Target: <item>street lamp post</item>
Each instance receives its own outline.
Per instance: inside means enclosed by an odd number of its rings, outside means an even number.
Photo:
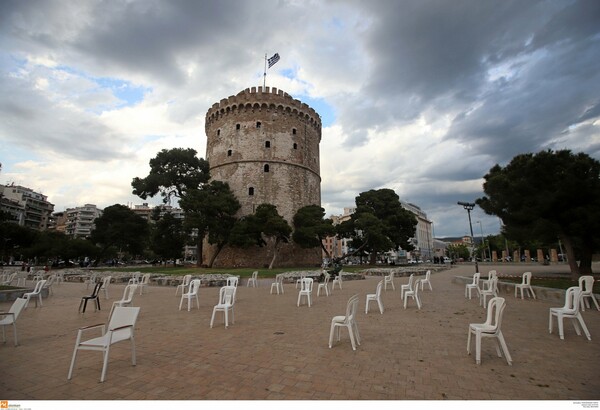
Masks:
[[[471,236],[472,249],[473,249],[474,243],[472,224],[471,220],[470,211],[474,209],[475,205],[474,203],[460,202],[460,201],[456,204],[463,206],[466,211],[467,209]],[[479,272],[478,265],[477,257],[475,255],[475,263],[476,273]]]
[[[480,227],[481,237],[481,243],[483,255],[483,260],[487,259],[485,242],[484,238],[482,226],[482,222],[480,221],[476,221],[476,223],[478,223]],[[491,255],[490,258],[491,260]]]

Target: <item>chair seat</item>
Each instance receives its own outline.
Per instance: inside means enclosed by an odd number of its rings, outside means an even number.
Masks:
[[[80,341],[80,346],[93,347],[104,347],[109,345],[110,332],[105,334],[105,335],[95,338],[81,342]],[[113,332],[112,339],[112,344],[122,341],[130,339],[131,333],[128,329],[118,330],[120,331]]]

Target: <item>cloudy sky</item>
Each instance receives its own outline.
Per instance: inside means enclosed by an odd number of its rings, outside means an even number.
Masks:
[[[505,165],[516,154],[566,148],[600,158],[600,1],[471,0],[319,1],[293,0],[216,1],[199,0],[29,1],[5,0],[0,3],[0,184],[15,182],[46,194],[57,211],[91,202],[103,208],[116,203],[137,205],[143,201],[131,194],[131,179],[148,175],[148,161],[164,148],[190,147],[205,155],[204,115],[211,104],[251,86],[262,85],[264,56],[278,52],[282,59],[268,71],[267,85],[281,89],[317,109],[323,120],[321,151],[322,204],[328,215],[341,213],[361,191],[392,187],[402,199],[420,206],[433,222],[436,237],[468,235],[467,213],[456,201],[473,201],[482,195],[483,176],[495,164]],[[472,213],[475,234],[491,234],[499,231],[499,221],[476,208]]]

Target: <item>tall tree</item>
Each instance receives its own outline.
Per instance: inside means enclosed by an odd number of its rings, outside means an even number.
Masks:
[[[155,222],[151,230],[150,245],[151,250],[157,255],[164,259],[172,259],[174,267],[176,264],[176,260],[182,256],[182,252],[187,236],[183,226],[183,222],[174,216],[171,212],[167,212],[160,216],[161,208],[154,208],[153,217]]]
[[[204,237],[208,234],[208,242],[212,245],[216,245],[216,249],[207,264],[209,268],[212,267],[215,260],[219,253],[228,242],[230,233],[237,219],[235,216],[241,206],[227,183],[220,181],[212,181],[198,190],[191,190],[184,196],[180,199],[180,206],[184,210],[186,217],[186,225],[190,228],[197,229],[198,233],[197,240],[202,241]],[[203,257],[200,253],[199,258]]]
[[[363,192],[356,197],[356,210],[349,220],[344,222],[338,226],[338,234],[343,237],[351,238],[351,245],[354,250],[343,258],[363,251],[370,252],[370,263],[374,265],[378,253],[400,248],[409,251],[415,249],[409,240],[414,237],[417,221],[414,215],[410,211],[403,209],[398,196],[392,189],[380,189]]]
[[[505,226],[505,232],[508,236],[513,232],[521,232],[525,228],[534,236],[550,243],[560,238],[566,250],[573,279],[577,279],[580,274],[591,274],[592,253],[600,248],[599,238],[597,233],[600,229],[600,162],[583,153],[574,154],[569,150],[552,151],[548,150],[535,154],[529,153],[516,156],[504,168],[496,164],[484,177],[484,197],[477,199],[476,203],[487,213],[501,218]]]
[[[324,239],[335,234],[335,228],[332,224],[332,220],[324,218],[325,214],[325,210],[321,207],[316,205],[309,205],[299,209],[294,216],[293,220],[294,230],[292,236],[292,240],[302,248],[310,248],[321,247],[330,260],[331,256],[323,243]]]
[[[284,218],[278,213],[275,205],[269,204],[261,204],[256,209],[254,214],[248,215],[240,219],[232,229],[229,241],[231,245],[244,248],[248,248],[254,245],[261,247],[267,245],[270,240],[273,244],[273,255],[268,268],[272,269],[276,260],[281,244],[289,242],[290,236],[292,229]]]
[[[113,246],[123,252],[126,252],[133,256],[142,253],[147,243],[149,234],[149,227],[147,221],[143,218],[136,214],[125,205],[115,204],[104,209],[103,214],[95,220],[95,228],[92,232],[90,238],[92,242],[101,246],[102,254],[110,247]]]
[[[150,173],[144,178],[134,178],[132,182],[133,193],[143,199],[153,197],[159,193],[163,198],[163,203],[169,203],[174,196],[180,200],[188,194],[196,192],[210,180],[209,165],[207,161],[196,156],[197,152],[193,149],[174,148],[169,150],[164,149],[158,153],[156,157],[150,160]],[[199,267],[202,260],[202,242],[206,231],[201,227],[196,227],[199,233],[196,244],[198,257],[197,263]]]
[[[207,161],[196,156],[197,152],[193,149],[174,148],[169,150],[164,149],[158,153],[156,157],[150,160],[150,173],[144,178],[135,177],[132,182],[133,194],[138,196],[143,199],[156,196],[159,192],[163,198],[164,203],[169,203],[172,197],[182,198],[189,189],[197,189],[209,180],[210,176],[209,171],[209,165]]]

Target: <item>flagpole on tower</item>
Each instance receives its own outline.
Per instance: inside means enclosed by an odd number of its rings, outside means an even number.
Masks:
[[[267,53],[265,53],[264,66],[263,84],[263,90],[265,90],[266,86],[266,80],[267,62]]]

